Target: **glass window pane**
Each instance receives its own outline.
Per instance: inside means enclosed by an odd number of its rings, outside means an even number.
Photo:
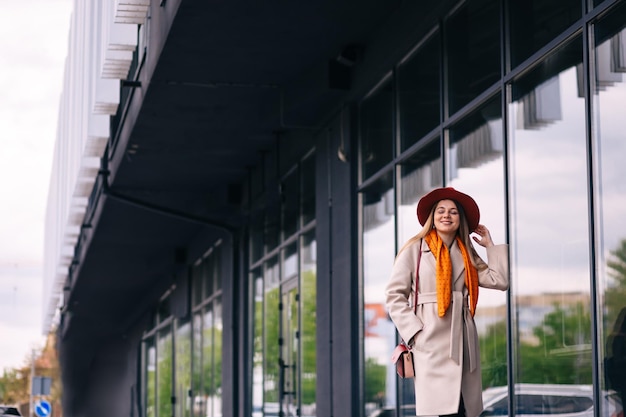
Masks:
[[[515,323],[514,338],[517,368],[513,371],[517,382],[533,382],[547,384],[591,384],[591,349],[589,237],[587,189],[588,181],[585,124],[585,103],[579,87],[581,83],[582,41],[576,38],[512,86],[513,100],[509,107],[511,163],[511,240],[514,251],[511,268]]]
[[[448,82],[448,115],[453,114],[472,100],[500,79],[501,72],[500,45],[500,2],[485,0],[471,0],[466,2],[448,20],[446,26],[446,39]]]
[[[263,398],[264,404],[279,402],[279,331],[279,314],[280,292],[279,284],[280,280],[279,267],[278,259],[274,258],[265,263],[264,288],[264,328],[265,332],[264,337],[264,360]]]
[[[614,389],[622,396],[621,403],[626,399],[626,320],[626,224],[624,218],[626,203],[626,165],[623,160],[626,155],[626,141],[624,137],[624,103],[626,103],[626,83],[624,77],[626,70],[626,7],[624,5],[595,25],[595,88],[594,100],[595,118],[597,122],[595,135],[598,146],[596,153],[598,160],[596,164],[599,170],[598,185],[594,187],[596,191],[597,211],[596,218],[598,242],[597,249],[598,294],[600,299],[604,300],[600,328],[602,335],[602,344],[599,350],[605,367],[601,371],[605,389]],[[601,416],[610,416],[614,411],[614,403],[621,400],[610,398],[602,404]]]
[[[393,94],[391,81],[387,79],[372,95],[365,99],[361,105],[360,113],[361,127],[360,142],[361,144],[360,155],[362,175],[362,179],[366,179],[390,162],[392,158],[394,136],[393,131]]]
[[[316,416],[315,406],[316,402],[317,363],[316,356],[317,343],[316,342],[317,314],[316,295],[317,291],[316,268],[316,248],[315,231],[302,235],[301,260],[300,258],[302,310],[301,318],[302,322],[301,339],[301,416]]]
[[[222,247],[223,246],[219,245],[214,249],[215,264],[213,284],[213,295],[214,295],[222,290],[222,266],[223,258],[222,251]]]
[[[169,326],[158,333],[157,355],[157,405],[158,403],[157,416],[161,417],[173,415],[172,404],[171,399],[173,395],[172,385],[173,373],[173,346],[171,328]]]
[[[385,306],[385,289],[395,256],[394,231],[394,194],[392,173],[390,172],[362,193],[363,241],[363,288],[364,310],[363,314],[364,350],[364,395],[366,414],[379,407],[395,406],[396,402],[396,376],[394,368],[388,364],[396,343],[396,330],[388,315]]]
[[[511,49],[510,53],[512,67],[517,66],[540,49],[575,22],[582,17],[582,4],[580,0],[554,0],[550,1],[534,0],[508,0],[509,9],[510,31]]]
[[[300,195],[298,170],[293,170],[281,184],[281,207],[283,224],[282,225],[282,232],[281,234],[284,241],[295,233],[299,228],[299,211],[300,207],[299,200]]]
[[[495,244],[506,244],[505,193],[503,141],[503,123],[501,113],[501,99],[499,95],[464,119],[450,130],[450,147],[447,153],[448,179],[447,184],[472,196],[480,207],[480,222],[488,228]],[[481,288],[475,318],[480,344],[483,389],[507,384],[507,318],[506,292]],[[476,243],[474,246],[481,258],[487,261],[486,249]]]
[[[202,275],[203,267],[202,263],[192,266],[191,276],[192,282],[192,291],[193,307],[197,306],[202,303],[203,297],[203,277]]]
[[[222,308],[221,296],[219,297],[213,302],[214,318],[214,328],[213,335],[214,339],[213,362],[213,383],[214,391],[212,397],[212,417],[222,417],[222,375],[223,335]]]
[[[440,121],[440,36],[437,32],[421,46],[412,56],[399,66],[397,73],[398,79],[398,89],[400,116],[401,150],[406,150],[429,132],[438,126]]]
[[[301,199],[302,211],[302,225],[304,226],[315,219],[316,198],[315,200],[316,186],[315,155],[314,154],[304,159],[301,166],[302,186],[302,195]]]
[[[145,375],[145,397],[146,417],[156,417],[156,373],[157,365],[156,350],[154,338],[150,338],[145,341],[145,362],[146,366]]]
[[[400,170],[400,176],[398,197],[399,201],[398,214],[398,233],[397,244],[399,248],[421,229],[416,213],[417,203],[422,196],[433,189],[443,185],[443,167],[441,155],[441,144],[438,138],[427,144],[401,163]]]
[[[176,368],[175,378],[176,384],[175,394],[176,400],[176,417],[191,417],[191,397],[188,396],[191,391],[191,326],[189,320],[177,322],[175,350],[176,350],[176,356],[175,360]]]
[[[277,203],[274,205],[270,205],[266,208],[265,215],[265,222],[264,237],[265,251],[271,251],[279,245],[280,229],[280,209]]]
[[[194,400],[193,407],[193,413],[194,417],[206,417],[206,403],[205,401],[206,395],[202,381],[202,335],[203,321],[202,314],[197,313],[193,317],[193,364],[192,371]]]
[[[262,272],[258,269],[251,272],[251,281],[253,286],[252,290],[253,304],[253,322],[254,324],[253,331],[252,380],[252,406],[254,411],[254,415],[262,410],[263,404],[263,308],[263,296],[264,292]]]
[[[203,318],[202,341],[202,358],[203,356],[202,369],[203,391],[205,395],[204,401],[207,413],[207,417],[212,417],[211,411],[213,408],[213,403],[216,391],[215,384],[214,361],[214,344],[215,344],[213,323],[214,319],[212,304],[211,303],[206,306]]]
[[[217,259],[216,252],[212,251],[205,259],[203,263],[204,265],[204,299],[211,297],[214,293],[214,284],[216,273],[217,265],[216,263]]]
[[[296,276],[298,272],[298,263],[297,248],[296,244],[292,244],[283,249],[283,263],[281,273],[282,271],[282,279],[283,281]]]
[[[255,213],[251,216],[250,227],[250,235],[249,239],[250,245],[250,261],[255,262],[261,259],[264,253],[264,216],[259,213]]]

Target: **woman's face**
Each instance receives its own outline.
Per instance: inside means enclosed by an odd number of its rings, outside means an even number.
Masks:
[[[435,229],[440,233],[447,234],[456,233],[460,226],[460,214],[454,201],[450,200],[442,200],[438,202],[434,211],[434,217],[433,217]]]

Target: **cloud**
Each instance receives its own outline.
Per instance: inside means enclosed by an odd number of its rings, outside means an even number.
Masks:
[[[0,320],[0,368],[21,366],[31,349],[42,342],[42,267],[45,213],[53,149],[56,138],[58,114],[69,35],[69,26],[73,0],[22,0],[13,2],[0,1],[0,55],[2,59],[0,64],[0,194],[4,197],[0,206]]]
[[[41,280],[42,270],[40,266],[21,266],[17,265],[5,265],[0,268],[0,322],[0,371],[7,367],[13,367],[21,365],[28,352],[33,348],[43,346],[44,339],[41,328],[42,302],[41,304],[42,288]]]

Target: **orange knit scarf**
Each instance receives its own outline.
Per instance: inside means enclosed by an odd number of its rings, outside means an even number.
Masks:
[[[436,259],[436,280],[438,311],[438,315],[442,318],[445,314],[451,301],[451,293],[452,265],[449,250],[434,228],[425,236],[425,240]],[[471,263],[468,252],[461,239],[457,236],[456,241],[461,251],[463,257],[465,269],[465,284],[469,291],[470,309],[472,316],[474,316],[478,298],[478,275],[476,267]]]

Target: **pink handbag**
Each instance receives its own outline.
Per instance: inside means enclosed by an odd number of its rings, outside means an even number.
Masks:
[[[408,346],[401,342],[394,350],[392,357],[392,362],[395,363],[397,374],[402,378],[413,378],[415,375],[415,370],[413,360],[413,355],[411,351]]]
[[[414,366],[413,355],[409,347],[402,341],[401,343],[397,345],[393,352],[391,360],[395,365],[397,374],[402,378],[413,378],[415,375],[415,368]],[[415,287],[414,302],[414,314],[416,314],[417,306],[417,300],[419,277],[419,268],[421,256],[421,245],[422,241],[420,239],[420,248],[417,263]]]

